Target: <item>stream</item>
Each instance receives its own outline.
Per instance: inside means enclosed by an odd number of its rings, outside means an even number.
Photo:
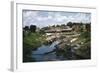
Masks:
[[[32,52],[32,58],[33,58],[37,61],[51,61],[60,60],[61,59],[62,61],[63,57],[61,56],[57,57],[59,56],[57,56],[55,50],[53,53],[52,51],[58,48],[54,47],[60,43],[59,41],[56,41],[54,42],[50,45],[42,45],[41,47],[37,48],[37,50]],[[46,53],[48,53],[48,54],[44,54]],[[50,53],[47,52],[52,52]]]
[[[69,56],[65,57],[63,55],[59,55],[59,57],[56,52],[56,51],[53,50],[59,49],[54,46],[59,45],[60,41],[55,41],[51,44],[47,45],[43,45],[37,48],[37,50],[33,51],[32,52],[32,58],[34,58],[36,62],[37,60],[38,62],[41,61],[39,62],[44,61],[54,61],[67,60],[74,60],[79,58],[80,60],[80,57],[75,54],[73,54],[73,50],[74,51],[71,47],[71,51],[70,49],[69,53],[66,54]]]

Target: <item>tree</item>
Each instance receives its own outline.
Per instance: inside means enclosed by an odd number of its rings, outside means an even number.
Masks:
[[[36,32],[36,25],[30,25],[30,31],[32,32]]]
[[[45,27],[43,27],[42,30],[47,30],[51,28],[47,26]]]
[[[56,25],[56,27],[60,27],[60,25]]]
[[[63,27],[67,26],[65,24],[61,24],[62,28]]]
[[[72,27],[73,23],[72,22],[68,22],[67,25],[67,26]]]
[[[55,25],[52,25],[52,27],[55,27]]]
[[[86,26],[86,30],[90,32],[91,30],[91,25],[89,24],[85,24]]]
[[[29,26],[25,26],[23,29],[26,31],[30,30],[29,29]]]

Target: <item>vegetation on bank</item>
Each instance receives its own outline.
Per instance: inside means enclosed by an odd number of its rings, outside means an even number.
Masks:
[[[75,60],[80,59],[90,59],[91,57],[91,35],[90,28],[88,31],[86,28],[85,32],[82,27],[81,27],[79,31],[75,33],[79,33],[81,35],[77,36],[77,41],[76,39],[73,43],[69,41],[70,46],[69,44],[68,46],[68,42],[64,42],[60,44],[59,43],[59,47],[62,47],[62,49],[56,50],[56,54],[59,56],[62,56],[68,59],[68,60],[72,59],[71,60],[77,59]],[[75,56],[76,54],[77,58],[73,58],[73,56]],[[75,46],[77,49],[74,49]],[[62,46],[63,44],[63,48]],[[73,53],[72,51],[73,49]],[[80,46],[77,46],[78,45]]]
[[[78,43],[81,43],[80,45],[80,48],[76,52],[78,55],[83,56],[84,58],[89,59],[91,58],[91,35],[90,32],[86,31],[81,33],[81,35],[79,36],[79,39],[77,40],[78,41]],[[82,42],[82,43],[81,42]]]
[[[44,34],[41,32],[36,32],[36,26],[30,26],[30,30],[29,27],[26,26],[24,29],[23,34],[23,62],[31,62],[32,60],[32,62],[36,60],[32,58],[32,50],[35,50],[45,42],[45,34]]]
[[[45,39],[45,35],[44,37],[42,34],[34,32],[35,33],[30,32],[32,33],[26,35],[25,37],[24,35],[23,42],[23,58],[25,58],[31,57],[32,51],[33,50],[35,50],[44,43]],[[25,59],[24,59],[24,61],[28,61]],[[24,34],[26,34],[25,31]]]

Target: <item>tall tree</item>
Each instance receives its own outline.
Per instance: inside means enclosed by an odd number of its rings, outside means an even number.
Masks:
[[[30,25],[30,31],[32,32],[36,32],[36,25]]]
[[[72,27],[73,23],[72,22],[68,22],[67,25],[67,26]]]
[[[29,29],[29,26],[25,26],[23,29],[26,31],[30,30]]]

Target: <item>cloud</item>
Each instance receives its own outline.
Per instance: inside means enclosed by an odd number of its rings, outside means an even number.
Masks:
[[[32,24],[34,24],[35,18],[36,17],[38,16],[38,11],[25,10],[23,10],[23,26],[27,25],[28,26]]]
[[[91,22],[91,14],[89,13],[75,12],[61,12],[55,11],[57,12],[53,11],[49,12],[51,11],[38,11],[24,10],[23,13],[23,24],[24,26],[28,25],[28,26],[32,24],[35,25],[42,27],[44,26],[56,24],[66,23],[71,21],[72,22]]]
[[[34,17],[38,15],[38,11],[33,11],[27,10],[23,10],[23,17],[25,18],[30,17]]]
[[[41,17],[41,16],[36,17],[37,20],[40,21],[45,21],[51,19],[53,19],[52,16],[48,15],[50,16],[45,17]]]
[[[58,13],[59,14],[55,14],[54,19],[57,23],[58,20],[58,22],[62,22],[67,19],[67,17],[62,15]]]

